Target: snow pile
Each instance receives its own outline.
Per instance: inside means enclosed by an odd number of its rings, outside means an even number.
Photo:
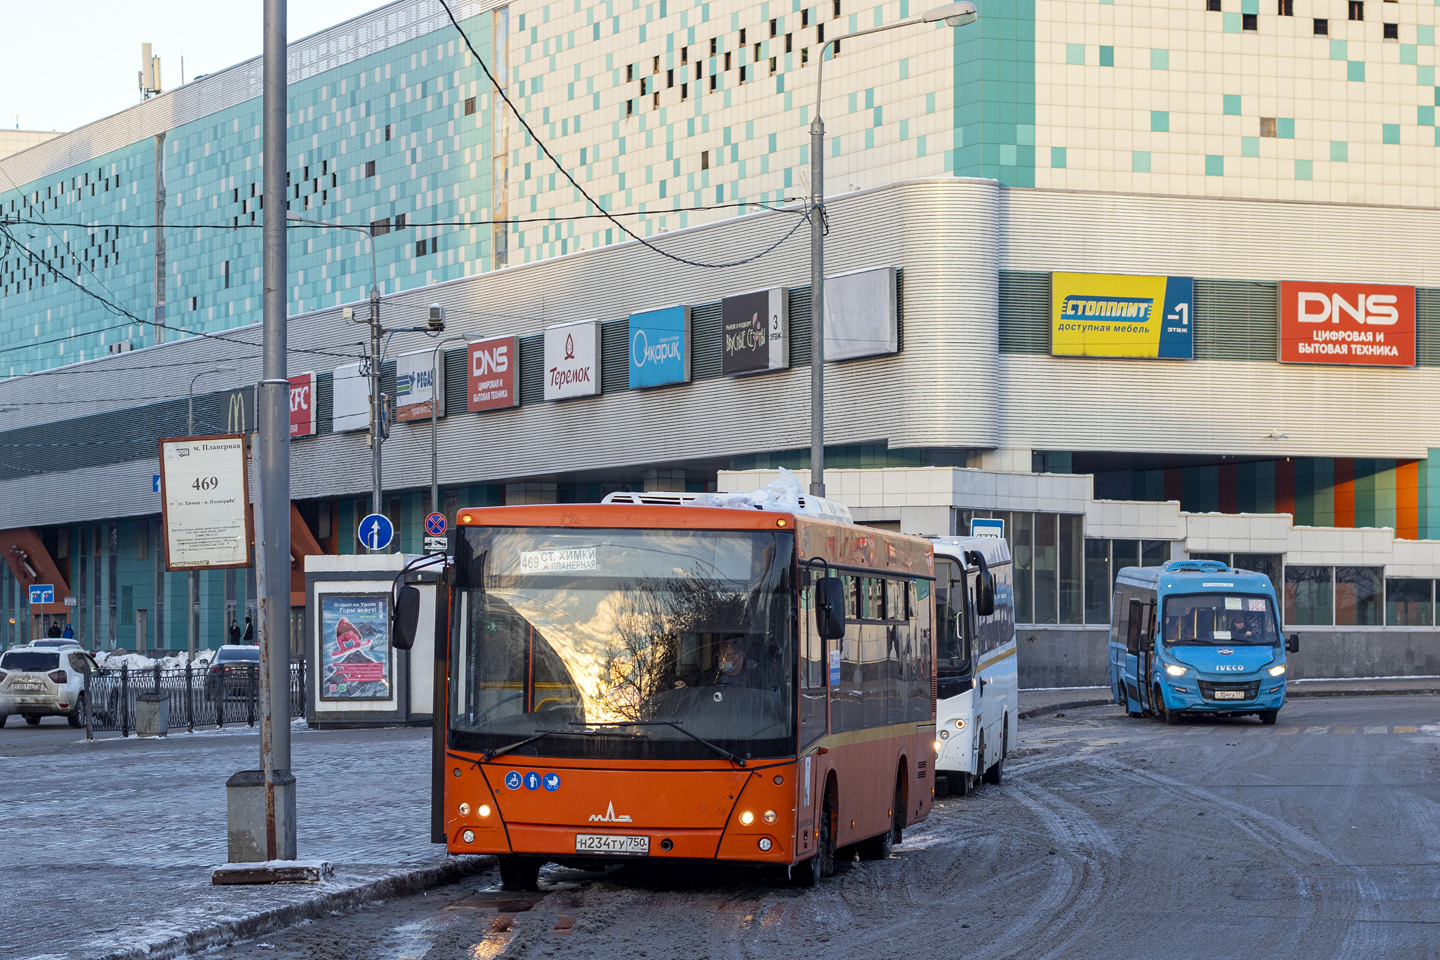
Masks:
[[[190,659],[188,652],[180,652],[160,658],[153,658],[136,653],[118,651],[100,651],[95,658],[99,666],[105,670],[118,672],[126,665],[132,673],[142,670],[153,670],[157,663],[162,671],[183,670]],[[205,666],[214,655],[214,651],[200,651],[193,662],[195,666]]]
[[[707,506],[740,509],[756,509],[792,513],[802,511],[801,502],[804,492],[799,480],[791,470],[780,466],[778,477],[762,488],[744,493],[709,493],[697,495],[693,503],[696,506]]]

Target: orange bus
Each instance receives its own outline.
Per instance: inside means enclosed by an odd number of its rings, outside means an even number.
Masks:
[[[450,853],[498,855],[504,887],[534,890],[541,865],[643,858],[769,865],[807,887],[834,871],[837,854],[884,859],[904,828],[925,819],[931,807],[935,749],[933,553],[929,541],[812,515],[803,511],[687,505],[694,495],[667,495],[671,504],[654,505],[652,495],[625,495],[635,502],[461,509],[452,548],[446,710],[436,710],[443,744],[443,833]],[[806,497],[810,510],[835,514],[837,505]],[[397,614],[397,646],[407,639],[404,614]]]

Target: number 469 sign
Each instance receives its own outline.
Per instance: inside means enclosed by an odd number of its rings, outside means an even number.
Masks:
[[[160,472],[168,570],[243,567],[250,566],[252,533],[248,499],[248,483],[246,439],[242,434],[166,439],[160,441]]]

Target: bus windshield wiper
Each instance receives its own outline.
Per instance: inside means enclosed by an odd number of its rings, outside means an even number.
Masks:
[[[679,721],[656,720],[652,721],[628,721],[620,721],[589,723],[572,721],[571,725],[582,725],[593,728],[604,727],[625,727],[668,726],[697,742],[709,748],[721,756],[741,767],[746,767],[746,761],[720,746],[684,729]]]
[[[537,730],[535,735],[482,753],[482,761],[488,762],[520,747],[553,735],[581,736],[584,732],[565,729],[552,729],[548,730]]]

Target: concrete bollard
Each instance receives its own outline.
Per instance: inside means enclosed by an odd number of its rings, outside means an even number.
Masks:
[[[248,770],[235,773],[227,782],[228,846],[228,859],[231,864],[264,862],[268,860],[264,771]],[[276,860],[294,860],[296,856],[295,799],[295,778],[286,771],[276,770],[275,775],[275,796]]]
[[[159,693],[140,693],[135,698],[135,727],[137,735],[141,737],[162,737],[168,735],[169,717],[169,698]]]

